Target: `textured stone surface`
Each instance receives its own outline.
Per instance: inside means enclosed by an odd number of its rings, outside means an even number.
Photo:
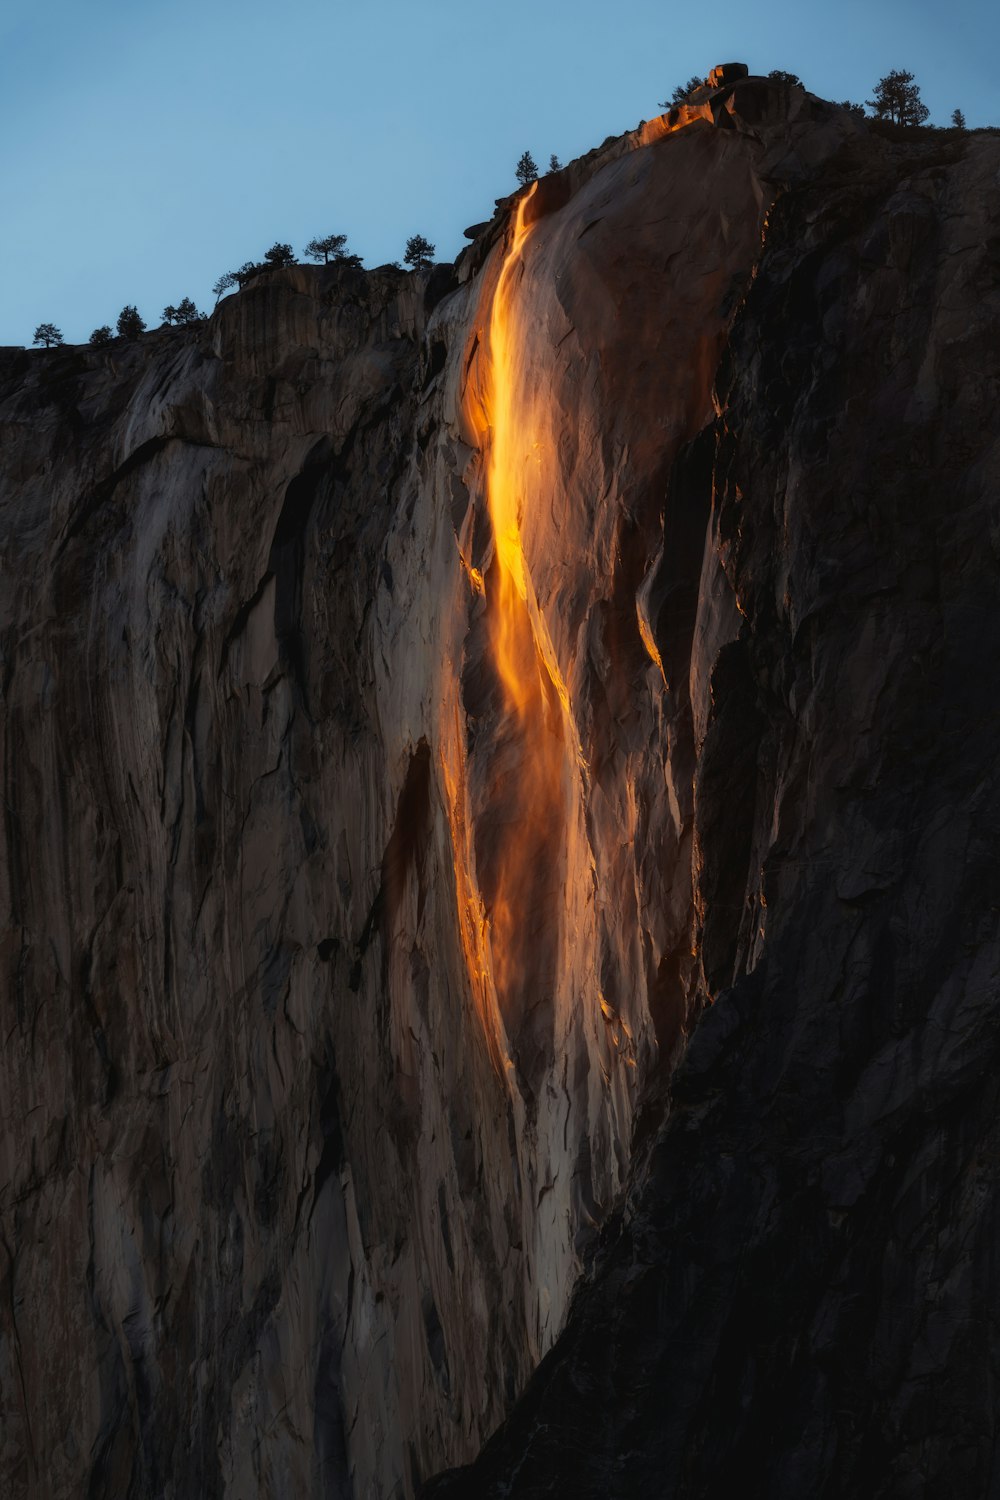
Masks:
[[[747,141],[701,126],[653,149],[633,135],[567,171],[531,235],[518,300],[521,398],[549,478],[526,498],[525,553],[573,703],[551,815],[536,826],[533,886],[512,941],[516,985],[468,974],[466,947],[491,911],[516,785],[535,749],[509,730],[488,645],[497,572],[469,413],[484,397],[483,336],[504,245],[505,208],[462,270],[462,288],[436,305],[449,280],[300,268],[259,277],[200,330],[153,335],[134,345],[9,357],[3,369],[4,974],[3,1133],[3,1471],[14,1494],[396,1494],[477,1451],[558,1331],[583,1254],[623,1181],[638,1082],[683,1026],[682,955],[690,951],[690,757],[685,713],[642,646],[635,597],[658,547],[664,478],[672,455],[711,415],[710,383],[734,300],[757,254],[763,198]]]
[[[975,1490],[988,1453],[995,965],[994,675],[997,152],[988,137],[917,151],[874,140],[808,96],[749,79],[714,108],[648,124],[539,184],[515,294],[517,402],[525,422],[523,547],[536,603],[569,695],[551,816],[529,828],[537,868],[510,953],[488,948],[511,806],[533,746],[509,724],[490,646],[498,583],[475,415],[489,404],[484,330],[511,223],[505,202],[449,276],[296,268],[260,277],[202,327],[100,350],[58,350],[0,358],[4,854],[0,866],[0,1475],[12,1495],[412,1495],[435,1470],[471,1460],[549,1350],[525,1397],[477,1469],[438,1482],[458,1494],[909,1493],[950,1437],[956,1483]],[[663,1068],[708,1001],[666,1119]],[[580,1267],[590,1267],[557,1343]]]
[[[637,1159],[630,1191],[578,1293],[566,1331],[476,1468],[431,1486],[434,1497],[536,1496],[911,1496],[994,1493],[997,1426],[992,1374],[997,1345],[998,1131],[1000,808],[992,686],[1000,669],[998,560],[1000,342],[998,146],[982,136],[965,148],[898,148],[861,140],[781,199],[770,214],[762,259],[723,361],[704,502],[712,508],[691,661],[697,749],[694,841],[702,993],[712,1000],[672,1081],[670,1114]]]

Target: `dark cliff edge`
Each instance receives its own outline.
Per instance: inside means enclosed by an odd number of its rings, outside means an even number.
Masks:
[[[1000,531],[1000,144],[989,134],[889,141],[801,91],[750,80],[672,122],[650,122],[542,182],[519,283],[520,390],[543,456],[523,522],[525,558],[567,688],[566,753],[516,1007],[469,960],[488,925],[508,786],[527,754],[507,725],[488,639],[498,564],[469,414],[482,384],[484,313],[510,231],[510,200],[452,268],[417,275],[298,267],[263,275],[201,325],[99,350],[0,351],[0,756],[4,780],[0,928],[0,1480],[11,1497],[388,1496],[901,1496],[993,1493],[1000,1188],[997,710]]]

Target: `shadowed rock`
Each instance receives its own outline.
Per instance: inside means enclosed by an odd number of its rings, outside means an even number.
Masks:
[[[436,1470],[468,1462],[508,1416],[477,1468],[439,1483],[453,1494],[821,1493],[903,1494],[921,1473],[984,1491],[993,1428],[986,1371],[994,1232],[995,728],[984,685],[995,679],[996,326],[992,140],[896,148],[803,91],[741,78],[542,180],[515,294],[515,381],[525,437],[522,548],[568,696],[558,814],[529,829],[536,873],[521,902],[521,986],[500,998],[469,960],[488,953],[498,842],[530,747],[506,717],[489,630],[497,558],[472,413],[485,398],[488,315],[510,229],[510,199],[450,269],[421,278],[297,266],[258,277],[202,326],[103,350],[0,353],[4,839],[0,873],[0,1307],[0,1472],[9,1495],[414,1495]],[[701,1014],[664,1119],[668,1070]]]

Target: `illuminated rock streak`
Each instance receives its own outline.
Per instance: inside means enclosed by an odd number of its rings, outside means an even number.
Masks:
[[[542,504],[563,481],[553,449],[545,383],[535,362],[547,356],[532,321],[533,293],[530,247],[537,182],[518,201],[494,280],[485,272],[486,299],[475,371],[466,394],[466,416],[475,430],[482,459],[482,481],[494,542],[492,562],[481,573],[463,553],[462,564],[471,588],[485,596],[490,652],[500,691],[500,712],[492,723],[488,770],[467,777],[463,746],[455,734],[453,765],[462,764],[462,775],[450,774],[449,793],[462,947],[491,1057],[509,1062],[522,1027],[599,989],[593,903],[593,859],[586,833],[584,809],[588,772],[579,743],[568,687],[533,581],[532,564],[550,574],[558,560],[548,551],[559,539],[533,514],[525,527],[525,506]],[[642,127],[630,143],[632,149],[650,145],[695,119],[689,110],[675,121],[665,116]],[[651,660],[664,672],[650,627],[640,608],[637,627]],[[524,531],[530,536],[534,557],[525,553]]]
[[[442,757],[455,869],[459,935],[474,1002],[479,1011],[490,1057],[498,1070],[507,1067],[522,1020],[536,1001],[553,999],[560,965],[572,810],[580,775],[578,743],[565,681],[536,594],[522,539],[522,520],[528,474],[533,489],[558,478],[545,472],[546,456],[526,374],[531,352],[518,311],[524,271],[523,251],[532,229],[526,218],[534,188],[520,199],[485,315],[478,373],[478,398],[467,397],[467,413],[476,431],[482,458],[482,482],[494,540],[493,558],[484,576],[462,554],[463,569],[474,591],[485,594],[489,652],[499,690],[494,700],[495,722],[488,771],[480,767],[479,794],[472,794],[457,706],[449,718]]]
[[[488,340],[488,367],[485,396],[490,425],[487,467],[487,494],[499,566],[500,597],[494,635],[496,662],[511,708],[524,718],[535,695],[536,662],[542,664],[566,713],[570,709],[569,697],[545,623],[539,610],[523,548],[521,529],[525,471],[528,463],[544,463],[531,402],[526,399],[518,376],[522,346],[516,313],[516,290],[523,268],[522,252],[531,230],[525,217],[537,184],[518,203],[513,234],[492,301]],[[526,616],[533,643],[534,661],[525,660],[520,636]]]
[[[526,217],[535,187],[519,201],[511,239],[494,293],[489,321],[483,398],[489,422],[486,468],[486,491],[495,542],[495,560],[488,579],[488,615],[493,658],[505,699],[507,754],[497,792],[503,820],[479,872],[490,915],[490,945],[498,1002],[507,1026],[517,1025],[539,991],[554,987],[555,975],[542,972],[555,959],[564,903],[568,806],[576,757],[566,753],[575,740],[569,695],[535,592],[522,541],[523,508],[529,467],[534,487],[557,478],[544,472],[547,458],[523,365],[530,342],[518,317],[518,293],[524,274],[523,251],[531,230]]]

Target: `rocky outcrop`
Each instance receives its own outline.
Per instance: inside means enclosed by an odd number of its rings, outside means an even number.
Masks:
[[[257,278],[204,326],[97,349],[4,355],[0,365],[4,821],[0,1092],[0,1470],[12,1495],[413,1495],[436,1470],[471,1461],[542,1365],[479,1468],[439,1481],[449,1493],[645,1493],[651,1476],[693,1495],[757,1462],[763,1494],[805,1493],[822,1464],[852,1482],[874,1452],[887,1484],[906,1472],[928,1374],[964,1352],[970,1299],[988,1280],[989,1156],[991,725],[967,663],[991,668],[989,497],[997,466],[984,418],[995,382],[989,139],[913,150],[883,143],[798,89],[748,80],[609,144],[500,208],[450,274],[292,267]],[[496,502],[499,449],[517,481],[508,522]],[[668,1110],[666,1076],[705,1007]]]

